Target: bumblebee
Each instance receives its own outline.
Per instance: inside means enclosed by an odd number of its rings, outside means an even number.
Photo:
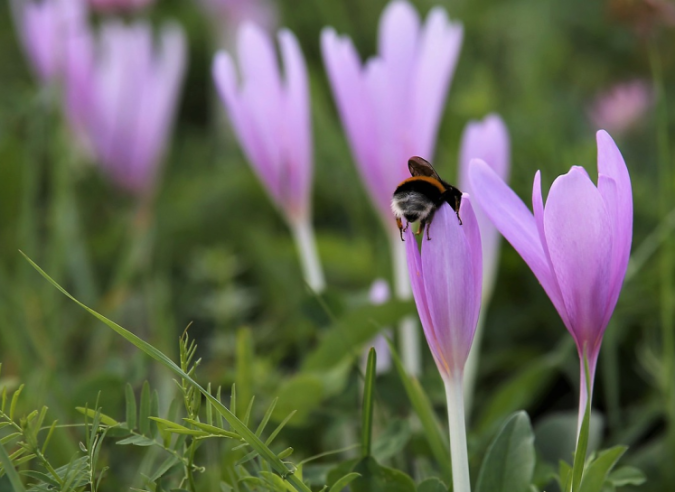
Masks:
[[[409,159],[408,168],[412,177],[405,180],[398,185],[392,197],[391,208],[396,218],[396,222],[403,241],[403,232],[407,230],[411,222],[420,221],[419,229],[416,234],[421,234],[426,226],[426,236],[430,241],[429,228],[436,210],[444,203],[448,203],[456,213],[460,226],[462,222],[459,213],[462,191],[442,180],[429,162],[422,158],[416,156]],[[402,222],[402,217],[408,222],[404,228]]]

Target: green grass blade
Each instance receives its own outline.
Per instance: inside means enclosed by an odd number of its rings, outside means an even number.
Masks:
[[[14,467],[8,454],[4,447],[0,445],[0,464],[2,464],[4,470],[15,492],[25,492],[25,489],[22,483],[18,473]]]
[[[376,373],[376,352],[374,348],[370,348],[368,356],[363,397],[362,424],[362,453],[364,457],[371,455],[372,433],[373,414],[374,404],[374,385]]]
[[[299,491],[307,492],[312,490],[293,474],[291,474],[288,468],[254,433],[226,407],[191,377],[183,371],[167,356],[150,344],[129,331],[90,308],[76,299],[55,281],[25,254],[21,252],[28,262],[50,283],[63,294],[143,352],[160,363],[201,392],[204,396],[225,419],[234,431],[240,435],[256,452],[271,465],[274,470],[282,476]]]

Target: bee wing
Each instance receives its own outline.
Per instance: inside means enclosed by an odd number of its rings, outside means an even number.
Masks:
[[[417,156],[411,157],[408,162],[408,166],[411,176],[415,177],[418,176],[422,176],[431,177],[441,181],[441,179],[432,166],[429,162],[422,158]]]

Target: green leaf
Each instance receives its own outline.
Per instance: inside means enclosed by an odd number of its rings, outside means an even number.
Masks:
[[[374,384],[376,373],[376,352],[374,348],[369,349],[365,379],[364,388],[362,416],[362,456],[370,456],[371,452],[372,432],[374,401]]]
[[[579,490],[579,492],[601,492],[606,479],[608,475],[621,457],[628,448],[625,446],[617,446],[606,450],[601,451],[596,459],[591,462],[585,469]]]
[[[126,413],[126,421],[128,430],[133,430],[136,428],[137,420],[137,410],[136,401],[133,389],[130,383],[127,383],[125,387]]]
[[[407,395],[420,421],[432,452],[443,474],[442,478],[448,482],[452,480],[451,460],[447,441],[441,437],[446,435],[446,431],[442,428],[427,396],[416,378],[408,375],[404,368],[393,344],[389,343],[392,358],[398,374],[402,382]]]
[[[147,436],[139,435],[134,435],[119,441],[115,444],[122,445],[132,445],[145,447],[154,445],[155,441]]]
[[[25,489],[21,481],[20,477],[18,473],[14,467],[8,454],[4,447],[0,444],[0,463],[2,466],[4,472],[8,478],[15,492],[25,492]]]
[[[402,472],[397,470],[381,466],[371,457],[365,457],[360,460],[352,470],[361,475],[352,482],[351,487],[352,492],[415,492],[415,485],[413,481],[409,476]]]
[[[572,468],[569,464],[562,460],[560,460],[559,463],[559,476],[558,474],[560,488],[564,491],[568,491],[570,489],[572,480]]]
[[[646,477],[642,471],[632,466],[625,466],[612,471],[607,479],[613,486],[618,487],[633,485],[639,486],[646,482]]]
[[[514,414],[508,419],[490,445],[480,470],[476,488],[476,492],[526,492],[531,482],[535,466],[534,435],[529,418],[525,412],[521,411]]]
[[[360,476],[360,474],[352,472],[342,477],[338,480],[335,483],[330,489],[329,492],[340,492],[346,487],[354,480]]]
[[[119,422],[112,418],[100,412],[90,409],[83,407],[76,407],[77,411],[86,416],[93,419],[98,415],[101,423],[105,425],[111,426],[115,426],[119,425]]]
[[[347,313],[326,331],[317,348],[308,356],[303,365],[303,370],[308,371],[325,370],[333,367],[350,355],[356,355],[358,348],[376,335],[380,331],[381,327],[393,325],[400,319],[414,310],[412,301],[404,302],[392,301],[378,306],[369,305],[361,307]]]
[[[410,425],[407,420],[399,419],[390,420],[386,427],[373,442],[372,451],[372,455],[377,461],[381,462],[390,458],[401,452],[410,440],[412,433]]]
[[[242,401],[247,402],[253,397],[253,373],[254,355],[253,338],[250,329],[246,328],[242,328],[237,331],[236,344],[236,380],[237,390]]]
[[[448,487],[441,481],[437,478],[433,477],[425,480],[419,484],[417,488],[417,492],[448,492]]]
[[[234,431],[238,433],[264,460],[268,462],[277,473],[286,476],[286,480],[290,482],[297,490],[304,492],[311,492],[311,489],[293,474],[289,474],[289,469],[258,437],[218,400],[210,394],[190,376],[180,369],[170,358],[150,344],[77,300],[51,278],[36,264],[22,252],[21,253],[26,259],[43,277],[63,294],[121,336],[191,385],[201,393],[228,422]]]

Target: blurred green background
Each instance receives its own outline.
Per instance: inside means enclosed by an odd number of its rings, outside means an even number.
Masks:
[[[18,42],[8,7],[0,13],[0,330],[1,384],[27,384],[21,404],[28,410],[44,403],[61,423],[82,421],[74,407],[94,404],[98,393],[105,414],[122,417],[124,383],[139,387],[148,378],[165,396],[172,393],[168,375],[46,284],[17,252],[21,249],[78,298],[175,357],[178,337],[187,328],[199,344],[200,380],[228,388],[234,381],[243,395],[256,395],[261,411],[274,396],[281,396],[278,415],[296,408],[300,411],[280,439],[303,457],[357,442],[344,437],[344,424],[359,418],[359,372],[352,356],[318,374],[301,368],[327,331],[358,325],[353,313],[367,304],[367,290],[375,278],[392,279],[388,240],[359,179],[330,92],[319,49],[320,31],[327,24],[352,37],[362,57],[375,54],[378,19],[386,1],[278,0],[278,23],[296,33],[307,59],[311,80],[315,175],[313,197],[314,226],[329,288],[319,300],[304,285],[292,238],[239,149],[216,96],[209,70],[219,34],[198,1],[160,0],[143,15],[156,23],[173,18],[187,31],[189,63],[176,124],[165,159],[156,204],[144,219],[134,199],[111,186],[92,164],[73,160],[59,107],[33,77]],[[572,165],[583,165],[595,181],[595,129],[588,116],[595,97],[616,83],[640,78],[652,85],[655,66],[665,91],[630,130],[614,137],[631,171],[635,208],[633,253],[642,255],[626,281],[600,356],[594,401],[602,446],[619,443],[631,446],[624,463],[640,467],[649,478],[642,491],[675,491],[675,355],[668,341],[673,336],[675,168],[668,149],[673,127],[672,89],[675,81],[675,32],[657,3],[637,0],[471,0],[439,2],[413,1],[421,15],[437,4],[465,26],[464,42],[438,135],[435,166],[447,181],[455,181],[461,131],[467,122],[497,111],[509,127],[512,145],[511,185],[528,204],[535,170],[542,169],[544,190]],[[531,271],[508,244],[503,245],[493,301],[489,304],[476,398],[469,429],[470,454],[479,464],[481,453],[504,416],[523,407],[533,419],[542,463],[568,457],[558,435],[566,417],[576,415],[578,364],[568,333]],[[393,372],[378,379],[378,425],[383,430],[411,412],[397,376]],[[135,462],[112,441],[104,450],[113,472],[102,490],[122,490],[134,481]],[[429,455],[418,431],[409,432],[389,462],[411,473],[432,465],[403,457]],[[442,416],[445,403],[440,379],[426,347],[423,386]],[[68,460],[82,436],[62,429],[51,449],[55,461]],[[309,471],[320,475],[330,466],[330,458]],[[540,482],[545,485],[548,471],[542,466]]]

